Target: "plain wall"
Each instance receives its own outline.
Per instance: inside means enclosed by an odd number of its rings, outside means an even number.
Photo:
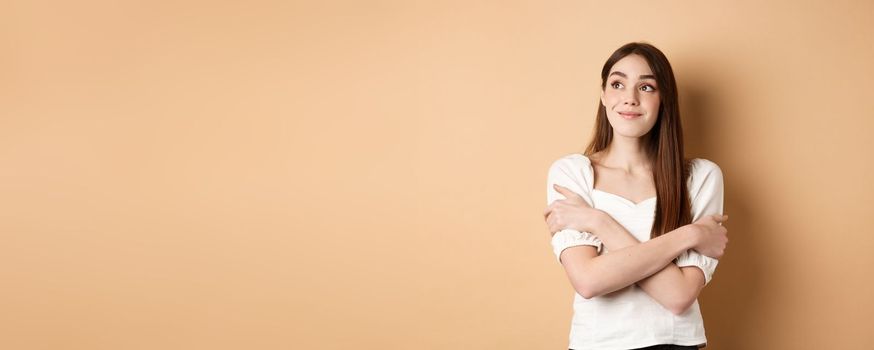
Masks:
[[[730,244],[713,280],[700,297],[710,349],[866,349],[872,347],[874,186],[871,181],[874,120],[874,5],[871,1],[661,1],[657,2],[457,1],[213,2],[212,1],[6,1],[0,12],[0,349],[566,349],[573,291],[552,254],[544,219],[547,168],[557,158],[581,150],[589,140],[598,101],[600,68],[612,51],[628,41],[648,41],[667,53],[678,79],[688,156],[714,160],[724,171]]]

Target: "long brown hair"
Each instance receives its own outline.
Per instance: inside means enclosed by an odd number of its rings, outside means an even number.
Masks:
[[[651,236],[654,238],[690,223],[692,218],[688,191],[686,181],[689,175],[690,163],[684,156],[683,138],[676,82],[672,69],[665,55],[657,48],[647,43],[633,42],[624,45],[615,51],[604,64],[601,74],[601,90],[605,89],[608,75],[614,64],[626,56],[633,54],[639,55],[645,59],[653,73],[660,91],[660,105],[657,119],[653,127],[643,138],[646,152],[653,165],[652,169],[657,195],[657,202]],[[607,148],[613,139],[613,129],[607,118],[605,106],[599,100],[594,136],[584,152],[588,156]]]

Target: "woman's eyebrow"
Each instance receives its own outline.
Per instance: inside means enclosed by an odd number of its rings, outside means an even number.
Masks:
[[[624,78],[627,78],[627,75],[619,71],[614,71],[608,76],[617,75],[618,75]],[[646,79],[650,79],[655,80],[655,76],[653,75],[640,75],[639,78],[641,80]]]

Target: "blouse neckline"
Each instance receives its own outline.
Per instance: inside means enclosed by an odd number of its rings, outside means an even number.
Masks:
[[[597,191],[598,192],[611,196],[619,200],[624,202],[629,205],[635,207],[639,207],[657,199],[657,197],[652,197],[648,198],[636,203],[626,198],[616,194],[600,190],[601,189],[592,189],[593,192]]]

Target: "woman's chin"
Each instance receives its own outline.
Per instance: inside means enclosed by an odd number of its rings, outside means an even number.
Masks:
[[[614,128],[614,137],[619,136],[625,138],[638,138],[642,137],[647,134],[649,130],[635,129],[630,129]]]

